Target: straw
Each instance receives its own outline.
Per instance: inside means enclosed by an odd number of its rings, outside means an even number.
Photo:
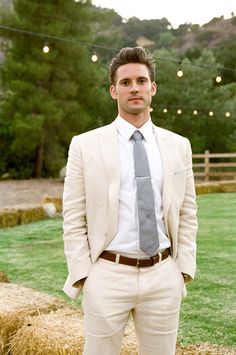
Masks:
[[[44,314],[39,316],[29,317],[25,323],[12,338],[10,345],[10,354],[15,355],[67,355],[65,354],[75,355],[82,354],[84,345],[83,324],[83,318],[80,310],[70,307],[65,307],[64,309],[47,314]]]
[[[0,283],[0,353],[4,353],[7,349],[9,342],[9,340],[12,336],[23,324],[27,316],[38,315],[45,313],[64,307],[65,302],[56,297],[45,294],[41,292],[30,289],[16,284],[6,283]]]

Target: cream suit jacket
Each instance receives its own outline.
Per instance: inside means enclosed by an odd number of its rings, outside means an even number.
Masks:
[[[63,289],[66,294],[73,299],[77,298],[82,288],[82,282],[77,282],[88,276],[91,266],[117,233],[120,178],[119,144],[116,123],[112,122],[111,124],[74,137],[71,142],[67,166],[63,197],[64,237],[65,254],[67,262],[69,274]],[[187,139],[167,130],[154,126],[156,136],[162,158],[163,170],[163,206],[164,220],[167,234],[171,241],[171,253],[181,272],[189,274],[193,278],[195,273],[196,265],[196,245],[195,240],[197,228],[195,189],[192,168],[192,157],[190,144]]]

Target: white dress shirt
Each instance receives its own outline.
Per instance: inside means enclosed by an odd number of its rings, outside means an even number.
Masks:
[[[131,137],[137,128],[132,125],[119,116],[116,119],[120,150],[120,161],[121,169],[119,203],[118,228],[118,232],[106,249],[110,251],[122,254],[130,254],[134,257],[142,258],[149,256],[141,250],[139,246],[139,231],[135,173],[134,168],[133,145],[133,141]],[[157,140],[154,131],[151,119],[150,119],[139,129],[144,138],[143,143],[146,149],[149,163],[152,185],[154,193],[156,220],[157,218],[158,235],[160,244],[158,252],[170,247],[170,241],[167,237],[163,219],[163,203],[162,199],[163,181],[163,174],[161,158]]]

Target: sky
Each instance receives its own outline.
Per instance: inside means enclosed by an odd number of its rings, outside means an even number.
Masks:
[[[231,12],[233,12],[236,17],[236,0],[146,0],[142,1],[138,0],[93,0],[92,2],[95,6],[99,6],[105,8],[112,8],[121,16],[125,19],[127,19],[134,16],[142,20],[145,19],[160,19],[164,17],[168,19],[168,20],[175,29],[181,24],[190,23],[202,25],[208,22],[213,18],[222,16],[226,19],[231,17]]]

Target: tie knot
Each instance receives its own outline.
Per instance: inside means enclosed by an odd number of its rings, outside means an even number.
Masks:
[[[136,141],[140,141],[144,138],[143,137],[142,133],[138,130],[137,130],[133,133],[132,138]]]

